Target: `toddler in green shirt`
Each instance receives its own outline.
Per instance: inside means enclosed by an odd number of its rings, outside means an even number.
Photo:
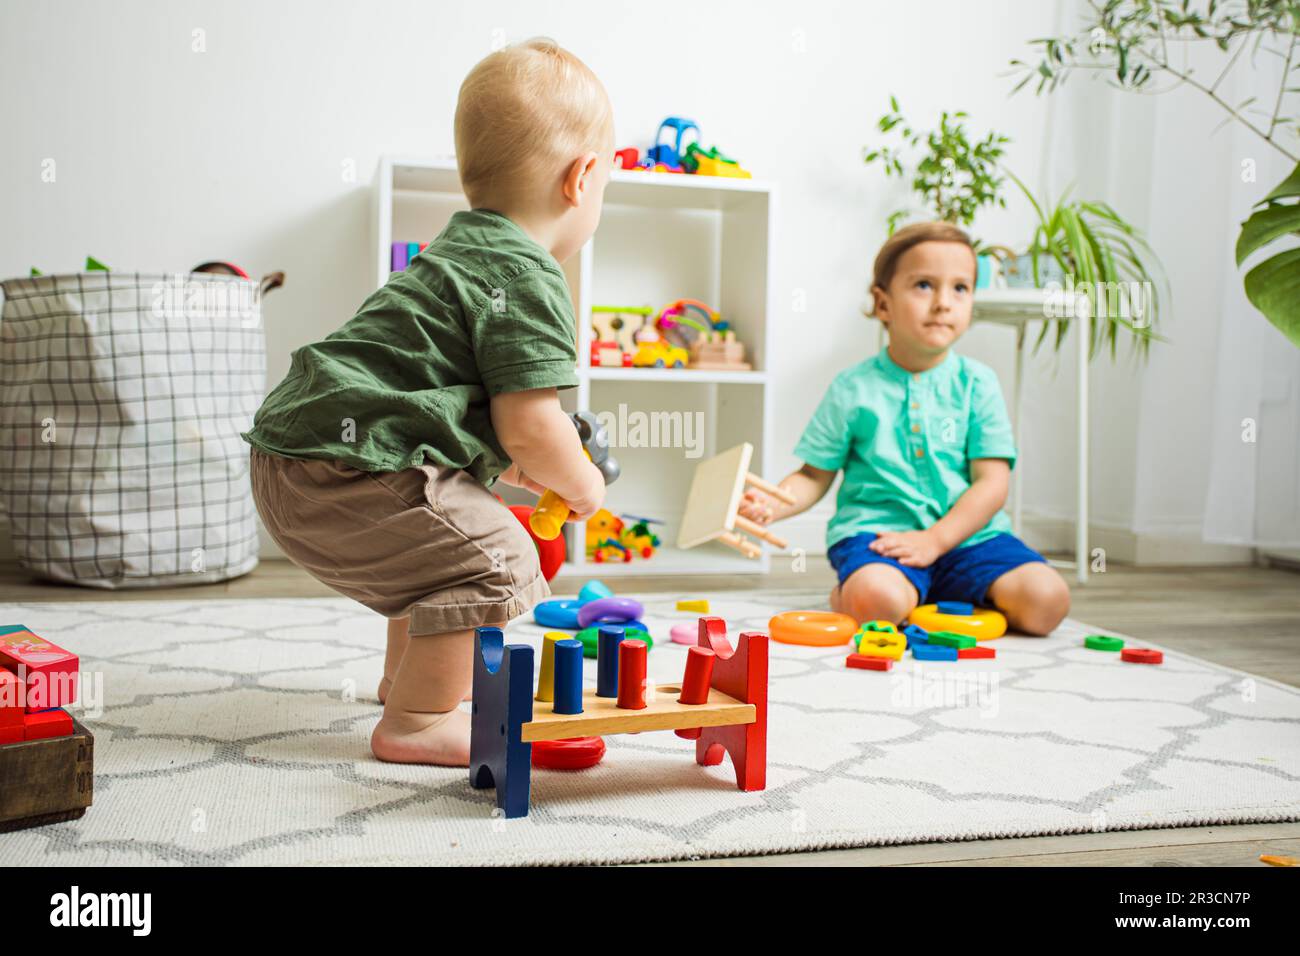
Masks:
[[[950,351],[971,322],[977,260],[968,235],[953,225],[938,222],[910,225],[890,237],[876,258],[872,288],[874,312],[890,332],[887,349],[836,376],[794,451],[805,464],[780,484],[796,501],[787,506],[757,490],[747,492],[740,513],[762,524],[792,516],[817,504],[843,470],[835,514],[827,531],[828,556],[840,581],[831,596],[831,607],[861,621],[903,622],[918,604],[944,601],[991,605],[1005,613],[1011,628],[1032,635],[1046,635],[1063,620],[1069,609],[1069,587],[1041,556],[1015,537],[1003,508],[1017,451],[996,376],[988,367]]]
[[[461,87],[454,124],[459,174],[471,210],[454,213],[445,229],[334,333],[294,351],[289,374],[266,398],[247,434],[254,499],[264,524],[285,555],[324,583],[388,618],[388,647],[378,695],[385,709],[371,736],[372,753],[386,761],[468,766],[470,717],[458,707],[472,683],[474,627],[503,625],[549,595],[531,538],[486,486],[497,479],[539,493],[550,488],[568,503],[574,520],[585,520],[602,506],[605,488],[556,392],[576,385],[577,327],[570,293],[559,263],[582,248],[597,227],[614,153],[612,108],[600,81],[579,59],[548,40],[533,40],[492,53],[472,70]]]

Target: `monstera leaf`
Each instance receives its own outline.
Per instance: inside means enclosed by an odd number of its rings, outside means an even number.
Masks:
[[[1272,256],[1253,267],[1244,277],[1244,288],[1249,301],[1296,345],[1300,347],[1300,248],[1292,248]],[[1290,175],[1262,200],[1253,214],[1243,223],[1236,247],[1236,260],[1238,267],[1254,252],[1286,235],[1300,235],[1300,164]]]

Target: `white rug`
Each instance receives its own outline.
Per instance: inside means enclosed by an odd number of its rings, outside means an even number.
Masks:
[[[920,664],[908,658],[888,674],[845,669],[846,648],[818,649],[772,644],[767,790],[739,792],[730,760],[706,769],[693,762],[693,743],[667,732],[607,737],[608,752],[599,767],[579,772],[533,771],[531,815],[512,821],[493,816],[493,792],[471,790],[465,770],[384,764],[370,757],[367,738],[381,711],[372,696],[383,665],[384,621],[347,599],[0,604],[0,623],[21,623],[82,656],[83,670],[102,674],[103,715],[77,714],[96,735],[95,803],[79,821],[0,835],[0,865],[440,864],[584,863],[659,860],[885,844],[1300,819],[1300,691],[1167,650],[1162,666],[1135,665],[1082,647],[1081,636],[1093,630],[1070,621],[1047,639],[1002,638],[996,659]],[[823,593],[754,591],[707,595],[732,632],[762,629],[775,610],[825,606]],[[686,648],[668,641],[669,625],[694,616],[673,610],[675,597],[648,596],[646,620],[656,638],[649,675],[659,682],[679,681]],[[509,635],[535,645],[542,629],[517,621]]]

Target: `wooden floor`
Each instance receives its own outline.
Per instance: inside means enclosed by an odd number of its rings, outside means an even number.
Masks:
[[[1112,565],[1106,573],[1094,575],[1085,588],[1074,587],[1071,617],[1244,671],[1300,687],[1300,574],[1276,568],[1133,568]],[[672,865],[721,866],[864,865],[1141,866],[1257,865],[1260,853],[1300,856],[1300,823],[1166,829],[1047,837],[921,844],[701,861]],[[133,600],[337,596],[287,561],[266,561],[252,573],[232,581],[186,588],[112,592],[38,582],[14,564],[0,564],[0,602]],[[625,586],[643,592],[714,593],[728,589],[769,588],[815,588],[829,591],[833,578],[827,567],[802,573],[776,573],[763,577],[645,577]],[[559,595],[575,593],[582,581],[558,579],[552,589]]]

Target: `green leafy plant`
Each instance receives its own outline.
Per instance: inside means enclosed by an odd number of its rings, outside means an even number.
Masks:
[[[1156,94],[1185,85],[1204,94],[1227,114],[1224,123],[1237,122],[1296,165],[1296,169],[1263,199],[1242,226],[1235,249],[1238,268],[1253,253],[1289,235],[1300,235],[1300,150],[1283,142],[1284,133],[1293,141],[1300,128],[1295,94],[1300,93],[1294,74],[1300,67],[1297,33],[1300,28],[1300,3],[1295,0],[1211,0],[1197,9],[1187,0],[1088,0],[1089,15],[1078,34],[1032,40],[1041,53],[1037,64],[1014,59],[1011,64],[1025,73],[1013,93],[1037,78],[1037,93],[1054,91],[1075,70],[1112,72],[1118,89]],[[1244,277],[1244,290],[1251,303],[1294,343],[1300,347],[1300,250],[1289,248],[1255,265]],[[1282,60],[1281,80],[1271,103],[1257,104],[1254,96],[1235,104],[1222,97],[1223,83],[1248,47],[1252,58],[1262,51]],[[1179,45],[1213,43],[1228,60],[1214,80],[1203,79],[1190,67],[1175,63],[1170,51]]]
[[[1113,359],[1121,327],[1133,335],[1134,347],[1145,358],[1152,340],[1160,339],[1155,332],[1162,300],[1168,297],[1168,285],[1161,262],[1139,232],[1104,201],[1069,200],[1069,188],[1054,205],[1038,201],[1019,178],[1007,171],[1035,210],[1038,221],[1027,252],[1031,260],[1036,284],[1041,285],[1040,256],[1050,256],[1070,279],[1074,291],[1086,297],[1086,313],[1090,320],[1090,355],[1095,355],[1105,344]],[[1068,321],[1057,321],[1054,347],[1059,349],[1068,330]],[[1045,323],[1034,348],[1041,345],[1052,325]]]
[[[911,187],[937,219],[963,226],[970,226],[978,210],[985,205],[1006,206],[999,192],[1005,181],[998,173],[998,162],[1003,154],[1003,145],[1011,140],[991,131],[981,140],[971,141],[963,121],[969,118],[964,111],[942,112],[938,128],[927,133],[917,132],[902,116],[897,99],[890,95],[890,111],[882,116],[877,125],[882,134],[894,132],[902,139],[902,146],[884,146],[864,149],[865,164],[881,163],[887,175],[906,179],[904,151],[924,147],[911,178]],[[913,214],[914,210],[900,209],[888,216],[888,231],[891,236],[903,218]]]

